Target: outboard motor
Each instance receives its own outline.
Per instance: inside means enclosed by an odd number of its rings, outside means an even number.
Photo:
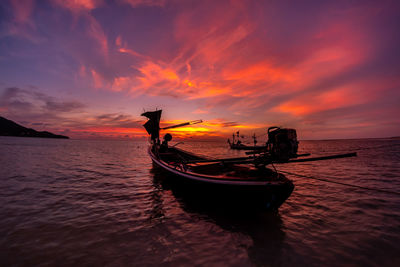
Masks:
[[[286,162],[291,158],[297,157],[298,146],[297,135],[295,129],[291,129],[275,127],[270,127],[268,130],[268,148],[274,160],[282,162]]]

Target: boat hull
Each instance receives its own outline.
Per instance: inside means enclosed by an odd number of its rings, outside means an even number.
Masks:
[[[190,198],[207,202],[212,202],[216,205],[224,205],[232,207],[248,207],[267,210],[277,210],[286,200],[291,194],[294,188],[292,181],[284,177],[278,181],[257,181],[217,179],[202,175],[193,174],[171,166],[156,157],[149,148],[149,153],[154,165],[158,170],[157,178],[165,179],[183,195]]]

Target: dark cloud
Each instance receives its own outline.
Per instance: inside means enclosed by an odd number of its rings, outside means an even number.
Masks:
[[[22,96],[26,91],[17,87],[8,87],[1,90],[4,92],[0,93],[0,105],[4,107],[5,106],[14,101],[16,101],[16,99],[21,99]]]
[[[10,112],[17,113],[31,111],[39,113],[42,112],[50,112],[59,113],[77,111],[81,110],[86,106],[82,103],[77,101],[62,101],[55,98],[51,96],[36,91],[23,89],[16,87],[10,87],[3,89],[3,94],[0,94],[0,107],[7,108]]]
[[[16,87],[8,87],[0,90],[0,110],[2,110],[2,116],[10,119],[25,125],[38,126],[43,127],[50,131],[57,132],[61,132],[57,129],[63,128],[64,124],[68,125],[69,124],[79,125],[80,123],[73,119],[66,118],[66,116],[77,114],[84,110],[85,106],[83,103],[73,100],[64,101],[37,91],[34,86],[29,86],[28,89]]]
[[[96,116],[97,119],[107,121],[117,121],[126,120],[132,118],[128,115],[120,114],[113,113],[111,114],[104,114]]]
[[[51,100],[46,102],[44,107],[50,111],[55,112],[69,112],[83,109],[85,106],[85,105],[81,103],[76,101],[64,102],[59,102]]]
[[[7,87],[9,88],[5,88],[2,94],[0,94],[0,108],[4,108],[4,109],[12,112],[16,112],[20,111],[27,112],[31,111],[34,107],[34,105],[30,102],[32,101],[27,100],[25,96],[27,93],[27,91],[16,87]]]
[[[136,119],[130,115],[114,113],[112,114],[102,114],[95,117],[97,125],[100,126],[106,126],[120,128],[137,128],[141,127],[142,123],[143,122]]]
[[[6,102],[8,100],[17,96],[22,90],[20,88],[14,87],[7,87],[9,88],[5,88],[3,94],[1,94],[0,101],[1,101],[0,103]]]
[[[225,122],[221,123],[221,126],[224,127],[231,127],[236,126],[239,124],[236,122],[230,121],[232,122]]]

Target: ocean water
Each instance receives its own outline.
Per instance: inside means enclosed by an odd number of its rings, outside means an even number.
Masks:
[[[0,137],[0,266],[235,266],[400,266],[400,195],[345,186],[313,179],[287,175],[296,186],[291,196],[277,212],[265,212],[206,204],[200,199],[188,199],[164,179],[165,173],[154,167],[147,154],[147,142],[123,141],[95,141]],[[276,169],[313,177],[391,191],[400,192],[400,140],[370,140],[300,141],[300,152],[310,152],[314,156],[357,151],[358,157],[315,162],[274,165]],[[178,147],[202,154],[229,157],[243,156],[243,152],[229,150],[226,143],[210,142],[186,142]]]

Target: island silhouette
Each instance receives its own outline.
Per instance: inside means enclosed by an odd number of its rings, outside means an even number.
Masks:
[[[0,136],[6,136],[27,137],[52,138],[70,139],[69,138],[68,136],[54,134],[46,131],[37,131],[33,129],[24,127],[12,121],[0,116]]]

